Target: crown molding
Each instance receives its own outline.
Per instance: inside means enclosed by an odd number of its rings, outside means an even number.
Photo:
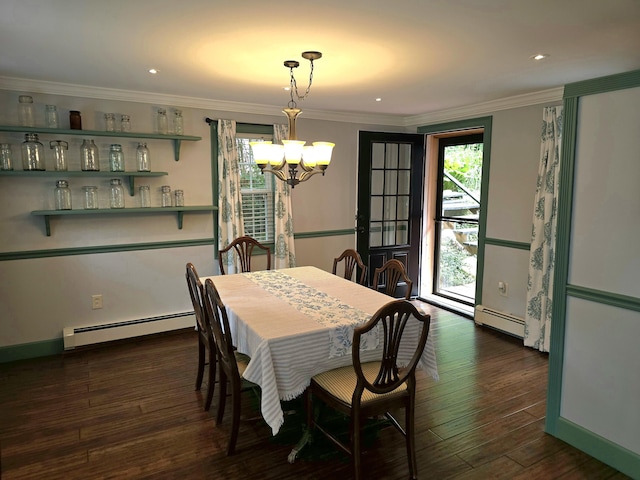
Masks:
[[[412,116],[405,117],[405,126],[424,126],[432,124],[484,116],[492,113],[498,111],[541,104],[561,102],[563,98],[564,86],[551,89],[519,95],[473,105],[454,108]]]
[[[280,114],[280,108],[268,105],[226,101],[204,98],[170,95],[147,92],[116,89],[0,76],[0,89],[36,93],[139,103],[159,104],[178,107],[272,116]],[[545,103],[562,101],[563,87],[510,97],[474,105],[454,108],[412,116],[371,114],[365,113],[304,109],[304,118],[339,122],[406,127],[414,127],[486,115],[497,111]]]

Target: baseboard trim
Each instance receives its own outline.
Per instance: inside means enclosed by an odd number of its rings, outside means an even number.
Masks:
[[[0,363],[6,363],[15,361],[54,355],[62,354],[64,350],[63,338],[57,338],[48,340],[37,342],[0,347]]]

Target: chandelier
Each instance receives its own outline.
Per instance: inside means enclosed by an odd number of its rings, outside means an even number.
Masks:
[[[296,119],[302,112],[294,99],[294,91],[297,100],[303,100],[309,93],[313,79],[314,61],[322,57],[322,53],[313,51],[302,52],[302,57],[310,61],[310,71],[309,82],[304,95],[299,95],[296,81],[294,77],[294,69],[299,66],[299,62],[294,60],[288,60],[284,62],[284,66],[290,69],[290,100],[282,112],[288,117],[288,140],[282,140],[282,144],[276,144],[269,141],[250,142],[254,159],[263,174],[267,172],[271,173],[294,188],[299,183],[307,180],[312,176],[319,173],[323,175],[331,160],[332,150],[335,144],[328,142],[314,142],[309,146],[305,146],[306,141],[297,140],[296,129]]]

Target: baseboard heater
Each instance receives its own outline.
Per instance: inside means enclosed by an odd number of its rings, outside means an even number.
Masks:
[[[141,336],[195,326],[195,320],[194,311],[160,316],[88,326],[76,327],[65,327],[63,331],[64,349],[68,350],[87,345]]]
[[[524,338],[524,319],[521,318],[509,313],[506,313],[495,310],[482,305],[475,306],[474,322],[478,325],[485,325],[521,338]]]

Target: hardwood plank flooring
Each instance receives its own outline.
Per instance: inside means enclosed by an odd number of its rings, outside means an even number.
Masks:
[[[26,479],[252,479],[302,479],[351,478],[349,460],[337,452],[321,460],[300,459],[289,465],[286,458],[294,444],[278,441],[261,419],[242,421],[235,456],[225,456],[229,427],[229,411],[220,427],[214,424],[215,400],[210,413],[202,411],[206,384],[199,393],[195,391],[197,334],[190,330],[88,348],[58,356],[0,365],[0,476],[3,480]],[[419,371],[416,416],[418,471],[421,478],[466,480],[491,478],[504,479],[623,480],[626,476],[544,432],[548,356],[522,346],[522,341],[475,325],[471,320],[427,305],[432,317],[431,333],[435,341],[440,379],[436,382]],[[403,479],[409,476],[403,442],[393,428],[383,428],[364,455],[364,477],[374,479]],[[243,400],[243,417],[255,417],[254,402]]]

